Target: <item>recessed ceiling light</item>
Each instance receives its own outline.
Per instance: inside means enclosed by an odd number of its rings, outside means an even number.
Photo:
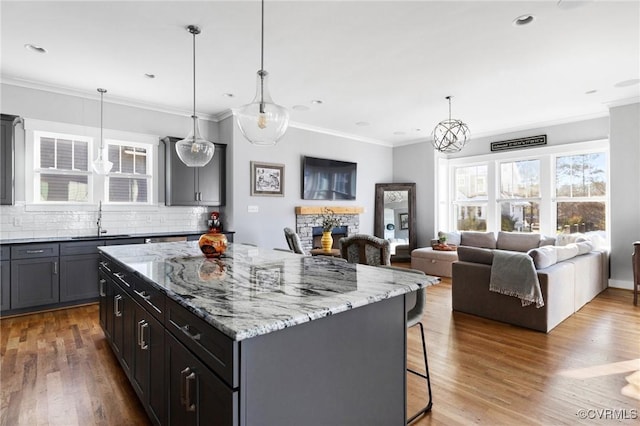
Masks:
[[[291,108],[294,110],[299,111],[308,111],[310,108],[304,105],[295,105]]]
[[[640,79],[628,79],[630,80],[621,81],[615,84],[614,87],[620,88],[621,87],[626,87],[634,85],[640,83]]]
[[[593,89],[591,90],[589,90],[584,93],[588,95],[596,93],[599,90]]]
[[[32,44],[25,44],[24,47],[28,50],[35,53],[39,53],[43,54],[48,52],[47,51],[45,48]]]
[[[223,93],[223,96],[230,98],[234,97],[235,95],[232,93]]]
[[[513,21],[513,25],[518,26],[522,26],[527,25],[533,22],[535,18],[533,15],[522,15],[518,17]]]
[[[365,127],[370,125],[370,123],[365,121],[360,121],[355,123],[356,125],[361,127]]]
[[[143,75],[147,78],[151,79],[155,79],[155,74],[150,73],[146,73]]]
[[[312,100],[311,103],[317,105],[319,105],[323,103],[323,101],[321,100],[315,99],[317,100]]]

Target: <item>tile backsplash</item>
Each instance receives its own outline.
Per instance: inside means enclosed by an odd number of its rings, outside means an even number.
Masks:
[[[53,206],[49,209],[42,206],[35,207],[17,203],[13,206],[0,206],[0,240],[47,237],[67,237],[97,235],[98,206],[75,206],[68,208],[61,206]],[[102,229],[107,231],[105,235],[169,232],[199,232],[207,229],[206,223],[211,211],[219,211],[221,208],[199,207],[168,207],[160,205],[158,206],[137,208],[133,206],[103,206],[102,217]]]

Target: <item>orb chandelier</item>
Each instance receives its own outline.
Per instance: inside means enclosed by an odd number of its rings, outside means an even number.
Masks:
[[[237,111],[236,116],[237,122],[241,132],[250,143],[257,145],[275,145],[278,141],[285,133],[288,127],[289,119],[289,114],[286,108],[274,103],[269,92],[268,85],[268,73],[264,68],[264,0],[262,0],[261,19],[261,67],[257,74],[257,85],[256,94],[252,102],[242,107]]]
[[[94,170],[97,174],[103,175],[107,175],[111,170],[114,164],[108,160],[104,158],[104,151],[103,128],[103,97],[107,90],[102,88],[98,88],[97,90],[100,94],[100,145],[97,159],[93,162],[92,166]]]
[[[215,145],[211,142],[201,137],[199,129],[198,118],[196,115],[196,69],[195,62],[196,58],[195,49],[195,36],[201,32],[198,26],[190,25],[186,28],[193,36],[193,105],[192,128],[186,138],[177,142],[175,148],[178,156],[183,163],[190,167],[202,167],[209,163],[213,157],[215,149]]]
[[[451,100],[452,96],[447,96],[446,98],[449,102],[449,118],[444,120],[437,124],[433,131],[432,136],[433,137],[432,144],[437,151],[444,153],[452,153],[459,152],[464,147],[468,140],[469,136],[469,129],[467,125],[460,120],[451,118]]]

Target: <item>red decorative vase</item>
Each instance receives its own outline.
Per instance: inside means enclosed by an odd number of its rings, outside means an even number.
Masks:
[[[199,246],[205,257],[210,258],[220,257],[227,249],[227,239],[225,235],[221,233],[212,232],[201,235],[199,239]]]

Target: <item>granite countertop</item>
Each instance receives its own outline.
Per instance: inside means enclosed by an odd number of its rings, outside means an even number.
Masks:
[[[439,278],[395,270],[348,263],[326,257],[313,257],[241,244],[230,243],[227,250],[220,259],[207,259],[201,254],[196,241],[100,247],[100,251],[120,263],[136,275],[164,290],[168,296],[231,338],[238,341],[278,330],[414,291],[439,282]]]
[[[152,238],[178,236],[186,236],[199,235],[208,232],[206,229],[201,231],[192,231],[176,232],[178,231],[166,232],[138,233],[126,234],[104,234],[100,236],[95,235],[81,236],[52,237],[30,238],[0,239],[0,245],[5,244],[17,244],[40,243],[73,242],[82,241],[127,239],[134,238]],[[233,231],[224,231],[224,233],[233,233]]]

